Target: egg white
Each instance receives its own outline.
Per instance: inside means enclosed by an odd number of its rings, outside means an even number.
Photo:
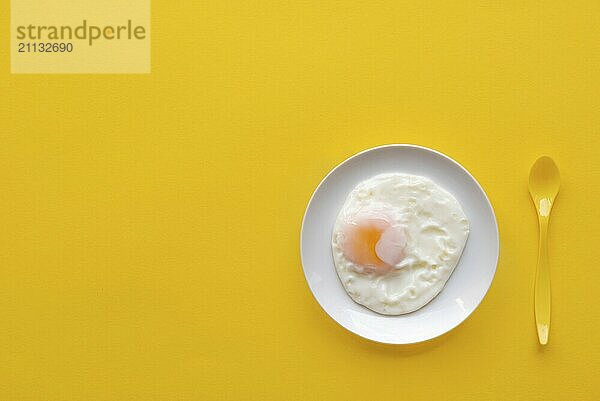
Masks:
[[[448,192],[428,178],[406,174],[393,173],[378,175],[359,183],[348,196],[338,216],[333,230],[332,241],[333,258],[338,275],[346,291],[353,300],[378,313],[389,315],[399,315],[415,311],[430,302],[443,288],[456,266],[464,249],[469,233],[469,222],[458,201]],[[371,211],[377,213],[384,212],[395,224],[404,228],[407,239],[404,259],[385,274],[380,274],[350,261],[344,254],[342,246],[344,238],[343,225],[352,220],[355,215]]]

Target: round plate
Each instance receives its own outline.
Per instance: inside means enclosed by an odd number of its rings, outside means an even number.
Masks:
[[[301,235],[301,256],[305,276],[312,293],[325,312],[346,329],[362,337],[382,343],[405,344],[420,342],[439,336],[452,329],[465,320],[475,309],[488,291],[496,270],[499,248],[498,227],[493,209],[483,189],[464,167],[444,154],[431,149],[414,145],[397,144],[382,146],[366,150],[347,159],[331,171],[318,186],[308,204],[303,221]],[[335,270],[331,246],[332,229],[338,213],[351,190],[360,182],[375,175],[388,172],[401,172],[429,177],[454,195],[460,203],[470,222],[470,234],[460,261],[440,294],[424,307],[414,312],[398,316],[386,316],[378,314],[354,302],[344,290]]]

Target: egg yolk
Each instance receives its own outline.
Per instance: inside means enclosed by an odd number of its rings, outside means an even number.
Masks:
[[[393,225],[389,218],[379,215],[363,215],[356,217],[346,223],[343,229],[344,238],[343,242],[342,249],[346,257],[354,263],[370,270],[374,270],[381,273],[385,273],[401,261],[405,256],[404,252],[406,245],[406,238],[403,228]]]

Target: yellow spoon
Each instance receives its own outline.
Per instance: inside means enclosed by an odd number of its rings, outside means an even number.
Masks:
[[[535,317],[539,342],[543,345],[547,344],[550,324],[551,306],[551,297],[547,238],[548,226],[550,214],[555,198],[559,191],[560,179],[558,168],[552,159],[546,156],[541,156],[534,164],[531,169],[529,179],[529,190],[538,214],[539,226],[539,243],[538,260],[534,292],[535,294]]]

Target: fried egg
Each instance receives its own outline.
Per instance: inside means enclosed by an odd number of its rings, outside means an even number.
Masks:
[[[443,288],[458,263],[469,234],[469,222],[459,203],[454,196],[428,178],[406,174],[393,173],[378,175],[359,183],[348,196],[335,222],[332,238],[332,251],[336,270],[345,290],[354,301],[378,313],[389,315],[399,315],[415,311],[430,302]]]

